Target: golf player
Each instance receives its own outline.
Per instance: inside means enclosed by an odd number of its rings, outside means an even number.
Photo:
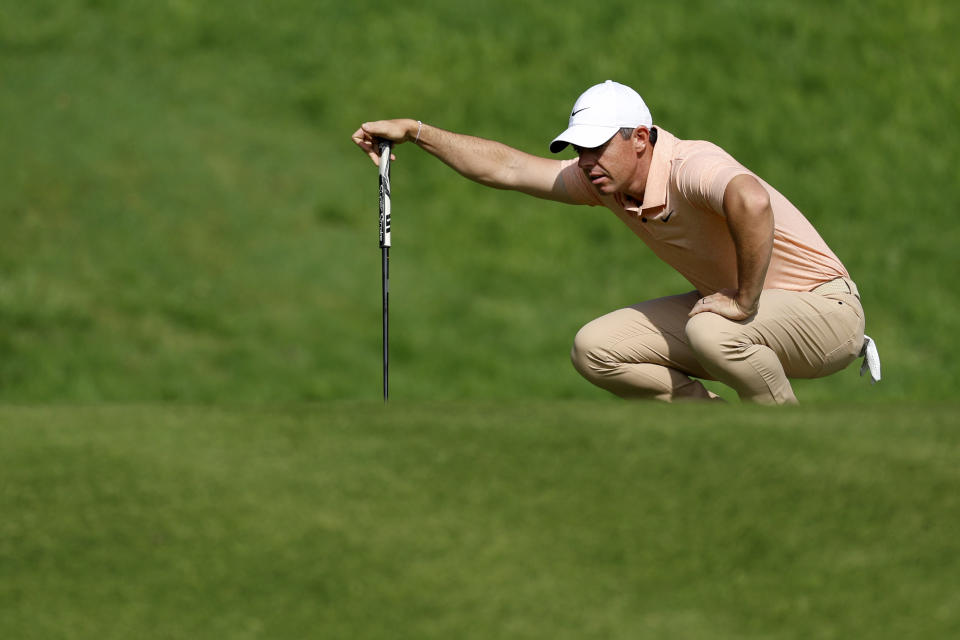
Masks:
[[[622,397],[673,401],[718,399],[699,380],[717,380],[733,388],[744,401],[768,404],[797,403],[789,379],[823,377],[842,370],[865,352],[864,317],[858,290],[846,268],[802,213],[775,189],[711,142],[679,139],[654,123],[642,96],[623,84],[607,80],[586,90],[573,105],[567,128],[549,144],[554,154],[571,144],[579,157],[563,160],[534,156],[495,141],[449,132],[409,118],[364,123],[353,135],[353,141],[377,163],[376,138],[416,144],[471,180],[496,188],[514,190],[567,204],[603,206],[611,210],[659,257],[688,280],[694,291],[641,302],[594,319],[577,333],[572,350],[573,365],[590,382]]]

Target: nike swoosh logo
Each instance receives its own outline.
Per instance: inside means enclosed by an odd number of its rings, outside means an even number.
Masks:
[[[662,218],[662,222],[666,223],[667,222],[668,222],[670,218],[673,214],[674,212],[672,209],[666,216]]]
[[[572,112],[570,117],[574,117],[576,114],[588,109],[592,107],[585,107],[578,110]]]

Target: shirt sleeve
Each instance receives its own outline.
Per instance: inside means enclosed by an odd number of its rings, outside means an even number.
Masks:
[[[696,207],[709,209],[724,216],[723,200],[726,187],[733,178],[739,175],[754,175],[736,160],[718,148],[714,149],[698,151],[683,159],[674,170],[674,182],[682,196]]]
[[[591,206],[598,206],[603,204],[595,190],[578,166],[578,160],[574,158],[563,161],[563,167],[560,174],[568,193],[576,203]]]

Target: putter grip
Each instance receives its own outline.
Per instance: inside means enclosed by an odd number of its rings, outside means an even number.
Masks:
[[[381,249],[391,247],[391,211],[390,188],[390,158],[392,146],[390,141],[378,140],[379,158],[379,239]]]

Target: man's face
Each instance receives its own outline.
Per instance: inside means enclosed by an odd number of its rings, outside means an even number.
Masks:
[[[579,156],[578,165],[597,191],[602,195],[611,195],[620,191],[625,191],[634,179],[637,166],[637,155],[632,138],[625,140],[618,131],[608,141],[599,147],[589,148],[574,147]]]

